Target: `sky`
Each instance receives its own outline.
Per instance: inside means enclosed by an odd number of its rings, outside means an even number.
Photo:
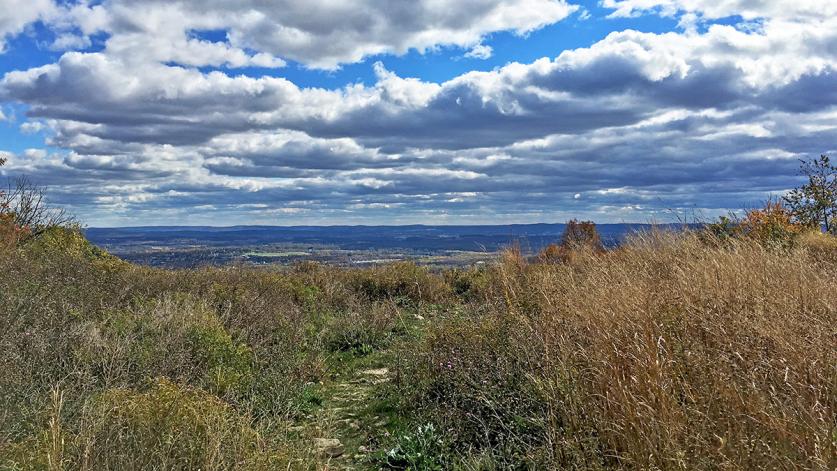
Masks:
[[[602,222],[665,222],[684,217],[708,217],[756,205],[801,183],[798,160],[833,153],[837,145],[837,1],[831,0],[135,0],[0,0],[0,157],[9,160],[0,170],[5,179],[22,175],[47,188],[51,203],[67,208],[88,226],[180,225],[485,224],[560,222],[577,217]]]

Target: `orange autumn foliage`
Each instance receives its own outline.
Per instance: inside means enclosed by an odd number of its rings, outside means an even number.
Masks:
[[[802,233],[806,229],[803,225],[793,222],[791,213],[785,205],[778,201],[768,200],[763,208],[749,210],[741,222],[740,229],[744,236],[755,240],[763,244],[772,244],[787,245],[796,236]]]
[[[591,251],[595,253],[600,253],[605,251],[604,246],[595,225],[592,221],[580,221],[573,219],[568,222],[561,240],[560,244],[551,244],[541,250],[537,258],[539,262],[546,263],[554,263],[558,262],[567,263],[571,263],[576,252],[581,251]]]

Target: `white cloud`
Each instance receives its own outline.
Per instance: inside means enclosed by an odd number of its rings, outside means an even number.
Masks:
[[[656,11],[665,16],[673,16],[679,13],[693,13],[708,19],[715,19],[738,15],[746,19],[768,18],[781,19],[800,19],[823,18],[837,14],[837,3],[829,0],[713,0],[602,0],[603,8],[615,9],[611,16],[618,17],[634,16],[651,11]]]
[[[59,51],[83,49],[87,48],[91,46],[91,41],[89,37],[70,33],[65,33],[59,35],[51,45],[50,49]]]
[[[47,125],[40,121],[26,121],[20,125],[20,129],[21,133],[26,134],[35,134],[44,130],[47,129]]]
[[[5,38],[19,34],[29,24],[45,17],[53,12],[55,7],[51,0],[3,0],[0,6],[0,53],[4,52],[5,48]]]
[[[285,60],[293,60],[314,68],[335,69],[341,64],[357,62],[373,54],[402,54],[412,49],[423,51],[441,46],[475,47],[488,34],[502,30],[524,34],[565,19],[578,8],[561,0],[480,0],[453,3],[428,0],[401,2],[397,6],[375,0],[340,2],[328,0],[266,2],[259,0],[186,0],[175,2],[156,0],[115,0],[93,5],[86,1],[55,8],[49,0],[14,0],[16,4],[27,5],[24,11],[5,23],[0,16],[0,33],[15,34],[26,24],[42,15],[61,35],[54,48],[77,49],[88,45],[80,36],[69,35],[75,27],[87,36],[101,31],[111,35],[106,44],[106,52],[127,61],[174,62],[190,66],[242,66],[282,67]],[[194,38],[193,32],[206,30],[227,31],[227,41],[215,43]],[[29,6],[30,1],[41,7]],[[258,51],[252,56],[246,51]]]
[[[837,16],[805,16],[801,13],[766,16],[774,7],[763,7],[758,28],[719,25],[670,33],[615,32],[595,44],[525,64],[514,63],[489,71],[467,73],[441,84],[400,76],[376,62],[374,85],[350,84],[338,89],[305,88],[280,77],[253,78],[166,64],[215,65],[278,67],[284,58],[302,58],[310,66],[330,67],[381,50],[397,52],[424,44],[452,44],[477,51],[484,32],[505,29],[523,32],[540,24],[527,13],[497,17],[498,2],[481,0],[473,18],[451,17],[431,2],[417,2],[406,18],[388,18],[378,31],[374,26],[383,13],[372,6],[349,12],[344,4],[321,4],[335,15],[306,22],[295,43],[271,37],[279,21],[303,27],[291,7],[286,15],[269,16],[263,3],[246,3],[253,9],[232,19],[230,3],[220,0],[205,2],[201,14],[183,16],[194,4],[114,1],[90,8],[77,5],[68,17],[84,35],[105,29],[114,33],[101,53],[66,52],[57,63],[8,74],[0,80],[0,100],[26,103],[30,120],[24,127],[49,126],[49,144],[66,152],[14,156],[6,171],[25,172],[53,188],[63,189],[70,205],[183,216],[182,208],[223,208],[230,211],[277,211],[277,205],[338,217],[353,209],[397,208],[410,214],[483,214],[486,209],[511,216],[576,200],[575,209],[653,211],[655,206],[724,208],[760,199],[764,192],[794,185],[797,157],[829,151],[820,147],[837,139]],[[663,5],[659,0],[608,3],[628,15]],[[683,2],[677,17],[721,15],[700,2]],[[226,30],[230,42],[203,41],[196,30]],[[445,27],[472,32],[459,37],[444,37]],[[345,44],[325,45],[325,38],[345,37]],[[257,48],[246,35],[264,31]],[[364,24],[370,35],[352,35]],[[432,41],[419,31],[443,35]],[[539,2],[516,2],[522,10]],[[740,2],[725,2],[733,12]],[[339,16],[345,24],[328,23]]]
[[[480,44],[475,46],[464,55],[468,58],[481,59],[488,59],[492,56],[493,52],[492,47],[487,45]]]

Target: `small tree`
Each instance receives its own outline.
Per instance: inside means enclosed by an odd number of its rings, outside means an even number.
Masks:
[[[788,207],[780,200],[771,197],[764,203],[763,207],[748,210],[742,218],[732,213],[728,216],[722,216],[716,221],[705,225],[700,234],[701,239],[707,243],[715,244],[728,242],[735,239],[749,239],[768,247],[790,247],[794,244],[796,237],[805,231],[805,226],[796,221]]]
[[[17,226],[14,221],[14,215],[11,213],[9,200],[5,191],[0,187],[0,248],[16,245],[23,235],[22,229]],[[0,158],[0,167],[6,163],[6,158]]]
[[[833,165],[827,155],[821,155],[819,159],[803,160],[801,167],[801,174],[807,177],[808,182],[800,187],[791,191],[783,198],[796,222],[808,226],[820,228],[824,227],[826,232],[837,233],[837,223],[835,219],[837,215],[837,166]]]
[[[569,221],[562,236],[560,244],[550,244],[543,249],[538,255],[538,260],[543,263],[570,262],[576,250],[591,250],[597,253],[604,252],[604,247],[595,225],[592,221],[579,221],[574,219]]]
[[[600,237],[597,231],[595,223],[591,221],[580,221],[573,219],[568,222],[561,240],[561,246],[568,249],[588,248],[597,251],[603,251],[604,247]]]
[[[45,199],[45,190],[41,187],[34,185],[26,177],[20,177],[10,182],[7,190],[0,190],[0,231],[7,242],[18,243],[37,237],[52,228],[74,226],[75,220],[64,209],[47,206]]]
[[[763,208],[749,210],[744,218],[740,223],[740,229],[743,235],[766,246],[783,247],[789,247],[793,245],[795,237],[804,231],[805,227],[793,220],[792,212],[780,201],[772,198],[765,203]]]

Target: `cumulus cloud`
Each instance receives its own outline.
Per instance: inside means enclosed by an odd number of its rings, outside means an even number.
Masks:
[[[492,56],[493,52],[493,47],[486,45],[480,44],[475,46],[464,55],[468,58],[481,59],[488,59]]]
[[[672,16],[682,13],[695,14],[708,19],[715,19],[738,15],[746,19],[770,18],[775,19],[801,19],[820,18],[832,16],[837,12],[837,5],[833,2],[817,0],[727,0],[723,1],[713,0],[602,0],[602,7],[615,10],[611,15],[615,17],[634,16],[645,12],[654,11],[666,16]]]
[[[45,17],[53,12],[56,7],[51,0],[4,0],[0,9],[0,53],[4,52],[6,46],[5,41],[8,37],[19,34],[29,24]]]
[[[376,0],[337,2],[330,0],[264,2],[260,0],[185,0],[177,2],[158,0],[112,0],[102,3],[86,0],[58,7],[49,0],[8,0],[22,6],[19,12],[0,17],[0,34],[14,34],[43,15],[57,31],[78,29],[84,36],[63,33],[54,44],[55,48],[82,48],[89,45],[88,35],[103,32],[110,36],[106,43],[107,51],[126,60],[172,62],[190,66],[281,67],[290,59],[314,68],[332,69],[376,54],[403,54],[410,50],[427,51],[441,46],[474,47],[489,33],[503,31],[525,34],[564,19],[578,8],[561,0],[473,0],[450,3],[422,0],[393,4]],[[206,31],[225,31],[226,40],[219,42],[201,39],[199,33]]]
[[[27,104],[29,124],[50,130],[48,143],[64,152],[13,154],[6,171],[28,173],[61,192],[71,204],[117,215],[154,213],[176,218],[188,208],[209,212],[220,209],[251,221],[274,217],[324,218],[379,217],[395,208],[413,218],[478,215],[472,222],[590,217],[600,220],[648,219],[666,208],[703,208],[716,212],[751,203],[795,185],[798,157],[826,152],[837,136],[837,15],[814,14],[804,0],[782,10],[781,2],[605,1],[616,15],[637,15],[651,10],[667,15],[718,18],[734,15],[760,20],[758,26],[724,25],[669,33],[614,32],[595,44],[526,63],[511,63],[490,71],[469,72],[440,84],[397,75],[380,63],[372,64],[376,79],[372,86],[355,83],[335,89],[305,88],[285,78],[240,76],[226,71],[201,71],[196,65],[279,67],[288,58],[315,67],[330,67],[381,52],[397,53],[447,44],[470,48],[468,54],[479,55],[484,34],[504,29],[523,33],[565,17],[574,7],[555,1],[498,2],[481,0],[464,5],[437,7],[437,2],[412,2],[401,15],[385,14],[377,2],[345,4],[314,2],[326,15],[307,22],[298,19],[296,2],[285,2],[286,14],[272,15],[263,2],[245,2],[244,14],[232,15],[234,4],[219,0],[204,2],[200,13],[191,2],[112,2],[75,5],[65,20],[81,33],[112,32],[102,52],[66,52],[55,64],[6,74],[0,81],[0,100]],[[223,31],[224,41],[212,41],[199,31]],[[143,40],[165,30],[157,40]]]

